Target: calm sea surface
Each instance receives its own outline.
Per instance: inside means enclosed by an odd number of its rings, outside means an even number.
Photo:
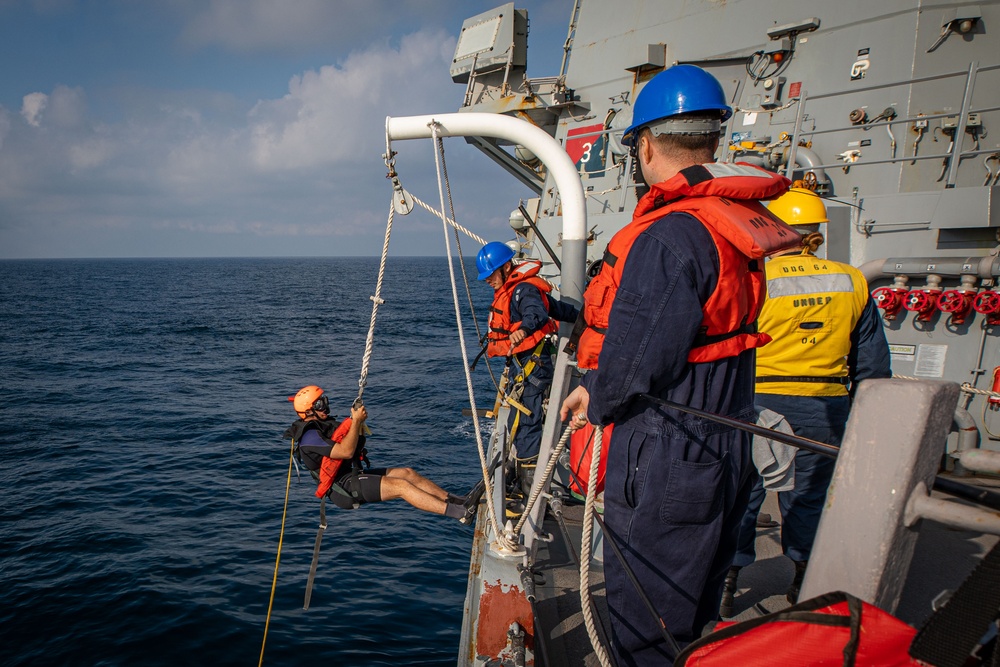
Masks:
[[[355,397],[378,268],[378,259],[314,259],[77,260],[0,262],[0,644],[1,665],[255,665],[260,652],[280,530],[290,454],[281,432],[295,417],[286,398],[306,383],[324,386],[342,417]],[[279,576],[265,655],[265,665],[446,665],[457,656],[472,530],[453,520],[421,513],[398,501],[347,511],[332,509],[310,610],[301,608],[319,513],[311,480],[293,475]],[[468,403],[445,259],[406,258],[389,261],[366,398],[373,433],[368,449],[375,465],[409,465],[455,493],[464,493],[479,476],[472,421],[460,413]],[[483,322],[491,293],[483,284],[472,284],[478,315]],[[477,399],[482,406],[491,400],[482,363],[477,372]],[[475,348],[475,333],[467,326],[466,340]]]

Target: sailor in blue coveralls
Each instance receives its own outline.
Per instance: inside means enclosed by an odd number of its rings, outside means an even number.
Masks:
[[[545,337],[559,329],[556,321],[574,322],[578,314],[576,308],[549,295],[551,286],[536,275],[541,264],[533,260],[514,265],[514,250],[502,242],[486,243],[477,256],[478,278],[491,286],[495,292],[491,310],[487,354],[491,357],[506,357],[511,351],[515,366],[511,380],[515,382],[521,377],[522,391],[517,399],[531,414],[527,414],[511,408],[508,419],[508,433],[513,432],[512,447],[519,462],[534,462],[539,452],[543,426],[543,405],[553,378],[552,346]]]
[[[805,249],[774,257],[765,263],[769,297],[758,320],[758,327],[774,339],[757,353],[756,405],[784,415],[796,435],[832,445],[840,445],[850,410],[850,395],[862,379],[891,377],[889,350],[880,317],[862,273],[852,266],[814,256],[823,239],[818,226],[829,221],[821,198],[809,190],[794,188],[769,204],[770,211],[805,234]],[[777,493],[782,520],[781,533],[782,552],[794,562],[795,574],[786,595],[789,602],[796,603],[835,466],[835,459],[800,449],[795,454],[794,489]],[[756,483],[741,528],[739,548],[726,581],[720,614],[725,617],[732,616],[738,571],[755,560],[756,518],[766,495],[762,482]]]
[[[612,306],[598,364],[562,404],[561,417],[572,417],[571,426],[613,423],[615,427],[608,453],[605,494],[605,524],[665,625],[681,647],[699,637],[707,623],[716,619],[725,577],[735,553],[740,524],[756,475],[751,456],[751,441],[748,433],[662,407],[640,396],[644,393],[745,421],[753,421],[754,350],[750,349],[703,363],[690,363],[708,302],[719,285],[733,285],[720,271],[720,249],[706,225],[691,214],[675,212],[653,221],[631,244]],[[660,184],[681,174],[710,172],[722,123],[731,113],[719,82],[698,67],[680,64],[657,75],[640,91],[624,141],[634,149],[643,177],[654,189],[639,202],[653,211],[670,203],[654,197]],[[647,611],[617,558],[607,557],[604,564],[613,647],[619,665],[670,665],[672,658],[656,620]],[[785,179],[772,175],[779,195],[787,186]],[[721,297],[743,298],[736,292]]]

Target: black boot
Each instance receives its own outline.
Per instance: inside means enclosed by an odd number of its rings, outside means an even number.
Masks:
[[[480,479],[470,492],[466,496],[462,504],[465,510],[464,515],[460,520],[463,524],[470,525],[474,523],[478,512],[478,506],[486,488],[485,481]]]
[[[795,571],[793,581],[786,593],[786,598],[792,605],[797,603],[801,587],[807,567],[808,561],[794,561]]]
[[[719,613],[724,618],[730,618],[733,614],[734,598],[737,587],[737,582],[738,574],[741,568],[738,566],[732,566],[729,570],[725,579],[723,593]]]

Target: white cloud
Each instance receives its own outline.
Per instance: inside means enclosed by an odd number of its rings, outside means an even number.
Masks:
[[[34,92],[23,97],[21,114],[29,124],[35,127],[39,127],[41,123],[41,115],[47,105],[48,99],[48,95],[40,92]]]
[[[418,33],[404,38],[398,49],[375,48],[352,55],[341,65],[329,65],[293,78],[289,86],[289,93],[279,100],[260,101],[250,113],[250,135],[254,162],[262,169],[294,169],[354,159],[365,152],[379,148],[386,115],[404,115],[441,107],[441,101],[455,97],[455,86],[445,74],[434,78],[426,73],[447,73],[454,40],[442,33]]]
[[[180,42],[196,49],[216,45],[237,53],[247,53],[300,51],[333,45],[342,52],[365,45],[401,31],[415,32],[427,24],[454,20],[456,16],[472,15],[496,5],[486,0],[472,3],[465,0],[283,0],[174,0],[184,25],[180,38]]]
[[[59,85],[50,92],[25,96],[21,112],[27,123],[4,123],[5,110],[0,109],[0,201],[5,209],[0,224],[0,256],[144,255],[225,253],[376,254],[380,247],[390,193],[380,156],[384,149],[384,117],[455,111],[463,91],[447,75],[455,39],[444,30],[414,32],[394,45],[369,46],[337,62],[291,76],[286,94],[237,109],[238,98],[215,91],[130,90],[117,120],[98,123],[89,118],[84,90]],[[502,197],[498,168],[460,140],[449,140],[449,167],[454,179],[484,173],[468,190],[455,186],[459,219],[474,227],[500,225],[516,201],[504,202],[497,218],[491,203]],[[426,201],[437,202],[430,142],[405,142],[399,149],[403,183]],[[436,252],[441,228],[421,211],[401,224],[399,234],[412,234],[405,252]],[[141,245],[150,234],[181,234],[172,249]],[[267,237],[266,245],[254,246],[249,239]],[[110,233],[130,244],[119,248]]]
[[[183,40],[195,46],[219,44],[238,52],[258,51],[300,42],[313,43],[325,36],[334,37],[332,33],[343,22],[338,19],[338,5],[327,0],[284,0],[280,3],[269,0],[211,0],[201,5],[200,11],[189,20],[182,36]]]
[[[34,92],[23,96],[21,114],[32,127],[41,127],[43,120],[58,127],[67,128],[76,126],[84,122],[86,114],[86,100],[82,89],[58,85],[53,90],[50,95],[40,92]]]

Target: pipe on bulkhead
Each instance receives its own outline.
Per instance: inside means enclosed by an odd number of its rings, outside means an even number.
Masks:
[[[929,275],[933,274],[951,276],[973,275],[979,278],[990,278],[1000,275],[1000,258],[992,255],[981,257],[911,257],[876,259],[862,264],[859,268],[868,283],[887,277],[902,274],[911,275]]]
[[[973,453],[978,451],[980,434],[977,424],[966,408],[956,407],[953,419],[953,428],[958,434],[957,447],[952,456],[957,459],[955,475],[964,475],[967,470],[975,470],[989,473],[990,469],[980,470],[976,464],[989,465],[996,465],[996,460],[987,463]]]
[[[789,149],[787,146],[784,150],[764,153],[748,152],[735,154],[732,160],[753,164],[771,171],[776,171],[787,163]],[[818,155],[810,149],[801,146],[796,150],[795,166],[805,172],[811,171],[815,174],[818,183],[831,184],[824,169],[815,166],[823,164]]]
[[[821,165],[822,161],[816,153],[810,149],[799,145],[796,150],[795,158],[796,166],[801,168],[805,171],[814,171],[818,183],[831,183],[826,174],[825,170],[821,168],[817,168],[817,165]]]

